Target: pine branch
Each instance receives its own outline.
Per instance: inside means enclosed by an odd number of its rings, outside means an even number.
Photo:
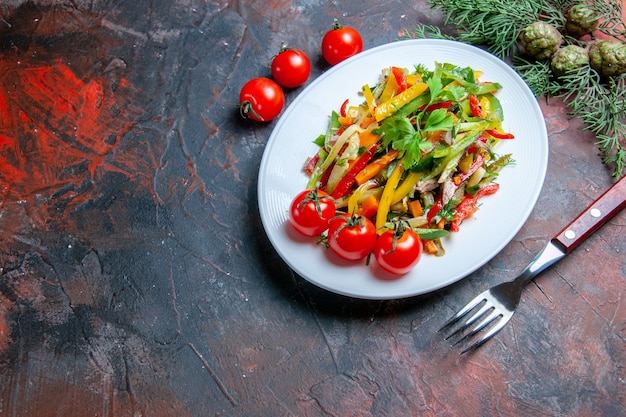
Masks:
[[[617,179],[624,175],[626,167],[626,74],[616,78],[611,78],[606,82],[602,82],[597,72],[590,67],[582,67],[577,71],[559,78],[560,93],[556,90],[549,92],[553,95],[562,97],[573,117],[580,118],[588,130],[594,133],[597,139],[596,143],[605,164],[614,165],[613,176]]]
[[[438,26],[432,25],[418,25],[415,30],[413,34],[414,37],[420,39],[424,39],[428,38],[433,39],[458,40],[455,36],[449,35],[444,34]],[[411,38],[411,34],[405,31],[406,38]]]
[[[604,1],[597,1],[591,2],[590,6],[600,16],[600,22],[597,29],[600,32],[604,33],[605,35],[617,38],[626,38],[626,28],[622,19],[622,16],[624,4],[622,0],[606,0]]]
[[[514,56],[512,62],[513,69],[522,77],[536,97],[545,96],[552,96],[556,94],[560,91],[561,87],[558,83],[555,83],[552,77],[552,73],[549,62],[545,61],[531,61],[519,56]]]
[[[457,40],[470,44],[483,45],[493,54],[503,59],[517,52],[517,41],[521,32],[525,27],[541,18],[542,20],[560,27],[565,24],[564,18],[558,7],[552,2],[545,0],[512,1],[508,0],[428,0],[427,2],[433,9],[442,11],[445,25],[452,25],[456,27]]]

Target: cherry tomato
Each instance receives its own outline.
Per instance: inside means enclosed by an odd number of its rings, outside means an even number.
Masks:
[[[330,221],[328,232],[328,243],[331,249],[340,257],[347,260],[357,260],[362,259],[372,252],[377,240],[377,235],[375,226],[371,220],[363,216],[352,216],[345,214],[346,215],[336,217]]]
[[[292,201],[289,214],[289,221],[296,230],[302,234],[308,236],[316,236],[328,229],[330,220],[336,215],[336,211],[334,203],[334,199],[325,192],[321,190],[306,190],[299,193]]]
[[[346,26],[342,26],[335,18],[333,28],[324,35],[322,42],[322,54],[325,60],[331,65],[335,65],[344,60],[362,51],[363,47],[363,43],[361,35],[356,29]]]
[[[421,256],[423,248],[423,244],[419,236],[410,228],[401,223],[393,230],[389,230],[384,232],[379,236],[373,252],[376,259],[381,268],[394,274],[406,274],[417,264]]]
[[[305,53],[298,49],[288,49],[283,46],[279,52],[272,61],[271,68],[271,72],[274,79],[277,83],[286,88],[295,88],[300,86],[306,82],[310,74],[311,67],[309,59]]]
[[[266,122],[271,120],[278,116],[284,105],[284,94],[280,86],[271,79],[261,77],[255,78],[247,82],[242,88],[240,92],[240,112],[243,117],[252,119],[257,121]]]

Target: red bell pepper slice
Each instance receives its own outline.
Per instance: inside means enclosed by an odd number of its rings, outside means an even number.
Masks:
[[[392,73],[394,76],[397,84],[399,88],[398,92],[402,92],[406,90],[408,87],[407,81],[406,80],[406,76],[404,72],[401,68],[397,67],[392,67]]]
[[[470,110],[472,114],[472,116],[477,117],[482,117],[482,110],[481,110],[479,101],[477,97],[473,95],[470,95],[469,98]]]
[[[325,190],[325,188],[328,182],[330,176],[335,165],[334,161],[326,170],[320,179],[320,183],[319,188]]]
[[[492,183],[481,188],[474,194],[474,197],[479,198],[484,196],[493,194],[499,190],[500,185],[496,183]]]
[[[443,207],[443,203],[441,197],[439,197],[435,202],[431,208],[429,210],[427,214],[427,223],[431,223],[432,219],[441,211]]]
[[[342,104],[340,108],[340,116],[342,117],[346,117],[347,114],[346,109],[347,111],[347,107],[349,100],[350,99],[346,99]]]
[[[457,206],[455,210],[454,219],[451,223],[450,232],[459,232],[459,227],[462,221],[472,216],[477,209],[476,204],[479,198],[484,196],[493,194],[499,190],[499,184],[493,183],[486,186],[480,189],[472,196],[467,194]]]
[[[478,146],[473,144],[467,148],[467,152],[470,153],[476,153],[478,150]],[[488,139],[485,136],[481,135],[477,140],[482,142],[483,144],[487,142]]]
[[[499,139],[514,139],[514,135],[510,133],[505,133],[497,131],[499,130],[493,129],[486,130],[486,132],[493,137]]]
[[[443,109],[448,109],[451,107],[452,103],[451,101],[446,101],[444,102],[436,103],[426,106],[424,106],[419,109],[420,111],[424,110],[427,112],[431,112],[438,109],[445,108]]]
[[[368,148],[350,168],[334,189],[332,196],[334,199],[338,199],[344,196],[356,181],[356,175],[365,168],[374,155],[380,145],[377,143]]]
[[[457,206],[455,210],[454,219],[451,223],[450,232],[459,232],[459,227],[462,221],[472,216],[476,212],[477,208],[476,206],[477,198],[476,196],[466,195],[463,199]]]

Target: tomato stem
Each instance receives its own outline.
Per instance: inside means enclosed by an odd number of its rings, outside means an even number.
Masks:
[[[308,202],[312,202],[315,204],[318,215],[322,218],[322,209],[320,203],[321,199],[326,199],[335,200],[330,196],[324,195],[320,196],[318,192],[318,188],[314,188],[316,189],[310,191],[306,197],[300,202],[300,206],[305,206]]]
[[[337,237],[341,231],[345,228],[353,228],[359,225],[360,223],[360,218],[357,216],[352,215],[346,219],[345,223],[341,224],[337,229],[335,232],[334,236]],[[335,219],[343,217],[344,216],[339,215],[341,216],[336,216]]]
[[[392,245],[391,249],[387,252],[386,251],[387,254],[391,253],[395,251],[397,246],[397,242],[404,234],[407,227],[411,227],[404,221],[399,221],[394,224]]]
[[[258,118],[260,121],[264,121],[264,118],[254,110],[252,103],[249,101],[245,101],[241,103],[240,108],[240,115],[244,118],[249,119],[253,119],[248,115],[251,114]]]

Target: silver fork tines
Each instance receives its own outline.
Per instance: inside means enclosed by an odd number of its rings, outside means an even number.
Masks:
[[[461,354],[480,346],[505,326],[512,316],[514,311],[510,311],[504,308],[500,302],[494,296],[489,290],[480,294],[471,301],[442,326],[439,332],[441,332],[448,329],[449,333],[444,339],[451,341],[453,347],[462,343],[467,345],[461,352]],[[475,337],[478,338],[472,342],[469,340]]]
[[[468,345],[461,353],[477,348],[492,337],[508,323],[520,301],[523,288],[533,277],[565,255],[552,242],[548,242],[543,249],[520,275],[512,281],[501,283],[485,291],[477,296],[458,312],[440,328],[439,332],[446,330],[450,332],[444,339],[453,341],[453,346],[463,343]]]

